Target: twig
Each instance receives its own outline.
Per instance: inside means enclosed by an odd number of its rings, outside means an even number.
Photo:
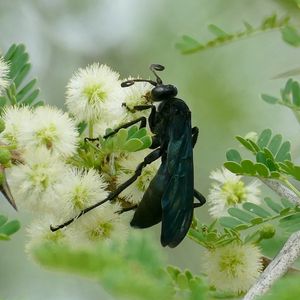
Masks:
[[[268,179],[264,179],[260,178],[262,182],[272,189],[274,191],[280,196],[289,200],[293,203],[297,205],[300,205],[300,200],[298,196],[292,191],[287,187],[280,182],[275,180]]]
[[[256,283],[252,286],[245,296],[243,300],[252,300],[268,291],[271,286],[275,281],[281,277],[288,271],[295,261],[300,255],[300,231],[299,231],[292,234],[286,242],[283,247],[277,255],[273,260],[267,267],[260,276]],[[300,200],[295,193],[278,181],[270,180],[263,179],[262,181],[273,190],[282,197],[286,198],[292,202],[296,204],[300,204]]]
[[[300,233],[299,231],[292,234],[283,247],[279,253],[268,266],[261,275],[257,282],[251,287],[244,298],[244,300],[252,300],[268,291],[272,284],[286,273],[290,267],[300,255]]]

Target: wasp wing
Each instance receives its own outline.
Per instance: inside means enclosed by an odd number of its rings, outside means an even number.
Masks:
[[[192,131],[191,126],[191,114],[187,107],[178,107],[174,106],[173,116],[168,129],[169,135],[169,140],[167,152],[167,165],[170,176],[169,182],[165,189],[162,199],[162,222],[161,243],[163,246],[176,247],[183,239],[186,235],[192,221],[193,213],[193,200],[194,186],[193,163]],[[181,106],[186,104],[179,103]]]
[[[150,227],[160,222],[162,218],[161,200],[164,193],[165,188],[169,181],[170,175],[169,177],[168,171],[167,164],[162,162],[162,163],[157,173],[150,183],[142,199],[135,212],[132,220],[130,224],[131,226],[139,228],[145,228]]]

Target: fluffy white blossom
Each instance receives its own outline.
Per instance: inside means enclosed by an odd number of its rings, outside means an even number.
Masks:
[[[227,209],[230,207],[237,207],[241,206],[245,202],[251,202],[256,204],[260,204],[260,188],[259,190],[260,183],[256,180],[248,184],[246,184],[241,180],[241,176],[238,176],[223,168],[222,169],[211,172],[210,178],[214,181],[210,190],[207,198],[209,206],[210,206],[209,211],[212,216],[216,218],[227,215]]]
[[[66,173],[65,179],[61,183],[56,186],[56,194],[58,198],[57,202],[58,208],[56,213],[60,215],[66,219],[76,216],[81,210],[98,202],[106,198],[109,193],[105,190],[107,186],[104,180],[103,176],[99,174],[96,170],[92,169],[85,171],[79,170],[74,168],[70,168]]]
[[[22,137],[30,125],[32,121],[33,115],[32,111],[26,106],[22,107],[8,106],[10,107],[5,108],[2,118],[5,124],[5,128],[3,132],[2,132],[0,136],[2,140],[6,143],[11,144],[15,144],[19,149],[21,145],[20,142],[20,137]]]
[[[137,180],[124,190],[119,196],[128,202],[134,204],[138,204],[141,200],[151,181],[157,172],[160,164],[159,159],[143,168],[142,173]],[[117,186],[128,180],[134,173],[137,167],[143,160],[146,155],[149,154],[149,149],[144,151],[140,151],[130,154],[125,158],[120,161],[120,171],[118,172],[116,180]]]
[[[46,242],[53,242],[59,244],[63,244],[67,242],[65,236],[65,231],[63,230],[59,230],[55,232],[52,232],[49,227],[51,223],[52,224],[57,220],[52,215],[48,215],[45,217],[34,220],[32,224],[27,227],[27,234],[29,238],[28,242],[26,244],[25,249],[28,254],[30,254],[33,249],[38,246],[41,245]]]
[[[258,277],[262,269],[261,256],[260,250],[255,246],[251,244],[245,244],[231,243],[231,244],[211,250],[206,250],[203,260],[203,265],[205,273],[206,273],[211,284],[215,286],[217,289],[236,293],[245,292],[248,290]]]
[[[39,147],[43,147],[55,154],[60,154],[65,156],[69,156],[75,153],[78,135],[75,123],[66,113],[54,107],[46,106],[42,106],[34,110],[32,115],[32,119],[29,126],[26,127],[19,136],[19,139],[22,145],[32,151]]]
[[[22,207],[34,212],[37,211],[44,213],[50,211],[56,206],[55,199],[55,185],[65,178],[64,172],[66,167],[62,161],[55,155],[51,155],[51,153],[44,148],[40,148],[35,151],[31,151],[23,155],[24,164],[15,165],[11,168],[7,170],[7,179],[13,195],[16,201],[18,207],[22,208]]]
[[[123,111],[122,106],[122,88],[120,87],[119,74],[111,70],[108,66],[95,63],[83,69],[79,69],[70,80],[67,86],[66,99],[66,104],[70,112],[78,121],[97,122],[101,121],[107,123],[115,119],[119,119]]]
[[[108,242],[111,240],[125,241],[128,234],[129,224],[122,215],[116,213],[122,208],[117,204],[105,203],[99,207],[89,212],[71,224],[66,232],[67,237],[71,245],[76,246],[80,246],[84,245],[89,246],[96,242]]]
[[[1,56],[0,59],[0,95],[2,95],[3,91],[8,87],[9,83],[8,76],[9,70],[9,66],[4,60]]]

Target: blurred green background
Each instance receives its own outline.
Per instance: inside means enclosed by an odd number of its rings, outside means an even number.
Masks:
[[[226,0],[191,0],[187,1],[163,0],[118,0],[114,1],[78,0],[27,0],[0,1],[0,48],[4,53],[13,42],[24,42],[30,54],[33,66],[32,75],[38,77],[43,99],[47,102],[63,108],[65,87],[74,70],[96,61],[110,65],[115,70],[120,72],[123,78],[138,75],[149,78],[148,64],[159,63],[166,66],[166,71],[162,75],[163,81],[177,85],[180,97],[187,102],[193,114],[193,125],[200,127],[200,136],[194,152],[195,162],[195,186],[206,196],[208,192],[210,171],[221,166],[225,159],[225,150],[236,145],[233,137],[238,134],[243,135],[250,131],[259,131],[268,127],[292,140],[294,153],[298,153],[300,146],[298,123],[287,109],[276,106],[271,106],[262,101],[259,96],[262,92],[277,95],[285,80],[272,80],[272,76],[300,65],[299,56],[300,50],[284,43],[277,31],[267,33],[232,43],[226,46],[187,56],[181,55],[174,45],[184,33],[204,41],[210,37],[206,26],[212,22],[231,33],[242,29],[244,20],[257,26],[263,18],[275,12],[280,16],[291,15],[297,24],[300,14],[300,10],[292,0]],[[11,242],[0,244],[0,298],[12,300],[63,299],[113,299],[96,284],[78,277],[44,270],[28,259],[23,249],[26,237],[25,228],[31,217],[16,213],[2,200],[0,212],[22,221],[22,230],[16,234]],[[169,262],[197,272],[201,271],[201,254],[198,247],[186,239],[177,249],[163,249]],[[207,208],[203,208],[195,212],[200,219],[207,220]],[[153,230],[158,244],[159,226]]]

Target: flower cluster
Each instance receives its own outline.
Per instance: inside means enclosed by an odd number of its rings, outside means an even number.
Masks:
[[[28,254],[40,243],[49,242],[68,245],[72,247],[90,247],[96,242],[108,243],[112,240],[122,241],[126,240],[129,224],[127,211],[138,205],[159,167],[159,162],[154,162],[144,168],[141,175],[112,201],[104,201],[99,207],[77,218],[83,210],[105,200],[112,191],[132,177],[137,167],[149,153],[150,137],[141,141],[137,137],[147,133],[147,129],[130,128],[120,130],[110,137],[105,137],[105,133],[121,126],[127,122],[149,114],[149,110],[137,111],[134,106],[151,104],[150,92],[152,87],[149,83],[141,82],[126,88],[121,88],[119,74],[105,65],[93,64],[83,69],[79,69],[72,77],[67,85],[66,102],[67,112],[47,105],[38,107],[18,106],[5,106],[2,115],[2,120],[5,126],[0,131],[0,146],[5,148],[0,151],[0,166],[6,169],[5,175],[14,199],[19,209],[29,210],[35,218],[28,228],[29,241],[26,246]],[[211,284],[219,289],[238,293],[246,291],[258,276],[261,270],[260,253],[258,246],[236,239],[231,243],[211,248],[207,247],[204,264],[206,273]],[[213,218],[219,218],[226,215],[229,207],[241,207],[244,202],[260,203],[260,194],[259,185],[256,180],[247,184],[239,177],[224,169],[211,172],[213,183],[208,196],[209,211]],[[9,66],[0,59],[0,93],[8,87]],[[50,225],[57,225],[75,217],[75,221],[65,228],[54,232],[50,232]],[[14,153],[17,159],[11,160],[10,151]],[[9,155],[3,158],[5,150]],[[6,158],[7,164],[2,163]]]
[[[154,164],[145,169],[140,179],[129,189],[112,202],[108,202],[78,219],[66,228],[55,232],[50,232],[50,225],[60,224],[70,218],[75,217],[84,209],[105,199],[117,186],[130,177],[147,150],[131,152],[106,147],[104,151],[98,143],[89,142],[85,138],[96,138],[103,134],[108,127],[113,128],[119,126],[133,114],[131,108],[145,102],[145,96],[150,90],[150,86],[121,88],[119,74],[113,71],[107,65],[94,64],[83,69],[79,69],[70,80],[67,86],[66,101],[67,112],[51,106],[30,107],[26,106],[8,106],[3,110],[2,119],[5,126],[0,135],[1,143],[18,154],[19,159],[9,166],[6,171],[6,178],[13,196],[19,209],[24,209],[34,213],[35,219],[28,229],[30,239],[26,247],[28,252],[36,245],[42,242],[49,241],[57,243],[66,243],[74,247],[90,246],[96,241],[125,240],[129,222],[124,214],[119,213],[124,205],[127,207],[140,201],[144,192],[156,171],[158,165]],[[0,59],[0,91],[7,87],[8,66]],[[80,132],[78,128],[79,123],[83,123],[87,130]],[[128,107],[122,104],[128,102]]]

